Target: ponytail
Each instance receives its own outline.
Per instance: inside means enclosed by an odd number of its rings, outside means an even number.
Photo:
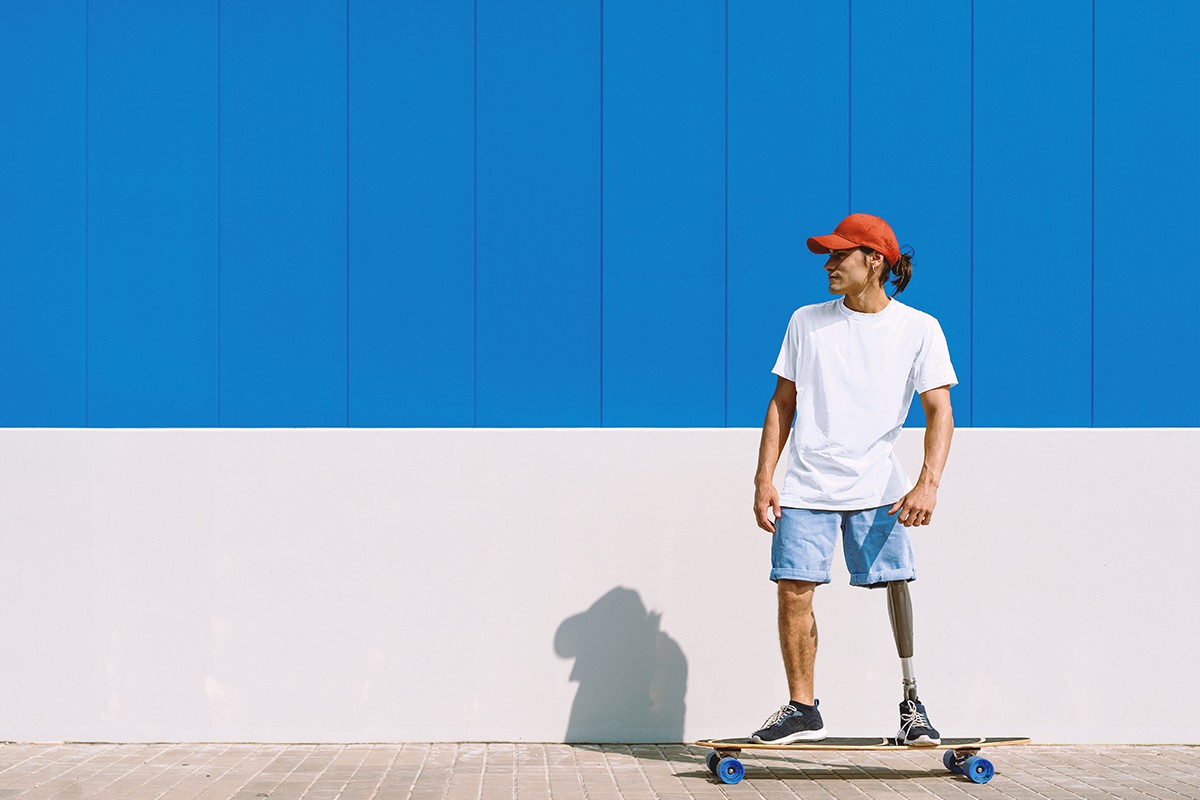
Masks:
[[[894,276],[893,283],[895,287],[892,296],[894,297],[905,289],[912,277],[912,260],[913,250],[909,247],[909,252],[901,254],[893,264],[888,265],[885,257],[885,265],[889,268],[881,276],[881,284],[886,285],[889,271]]]

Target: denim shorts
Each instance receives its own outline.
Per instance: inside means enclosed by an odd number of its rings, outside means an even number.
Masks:
[[[781,518],[775,521],[776,532],[773,536],[771,580],[799,580],[827,584],[831,579],[830,569],[838,532],[842,534],[843,549],[851,585],[867,587],[897,580],[915,580],[912,545],[907,529],[897,523],[898,515],[887,514],[890,505],[856,511],[824,511],[783,507]]]

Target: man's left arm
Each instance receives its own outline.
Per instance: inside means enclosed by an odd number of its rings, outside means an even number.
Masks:
[[[926,418],[926,430],[924,440],[924,462],[915,487],[889,510],[889,514],[899,513],[898,521],[905,526],[916,527],[930,523],[937,500],[937,492],[948,456],[954,427],[949,386],[942,386],[925,392],[920,395]]]

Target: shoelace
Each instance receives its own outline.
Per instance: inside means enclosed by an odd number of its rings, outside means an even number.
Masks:
[[[796,709],[789,704],[786,704],[768,718],[761,727],[765,729],[773,726],[782,720],[796,713]]]
[[[902,727],[906,729],[910,729],[914,727],[929,728],[930,726],[926,717],[918,710],[915,708],[909,713],[901,715],[902,719]]]

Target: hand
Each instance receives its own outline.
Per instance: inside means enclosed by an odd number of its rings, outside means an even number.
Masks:
[[[757,524],[762,529],[771,533],[775,533],[775,527],[774,520],[778,520],[781,515],[781,509],[778,492],[772,483],[756,485],[754,504],[754,512]]]
[[[937,488],[930,484],[919,483],[916,487],[894,504],[888,512],[889,516],[899,513],[898,522],[907,527],[917,527],[930,524],[932,520],[932,514],[937,502]]]

